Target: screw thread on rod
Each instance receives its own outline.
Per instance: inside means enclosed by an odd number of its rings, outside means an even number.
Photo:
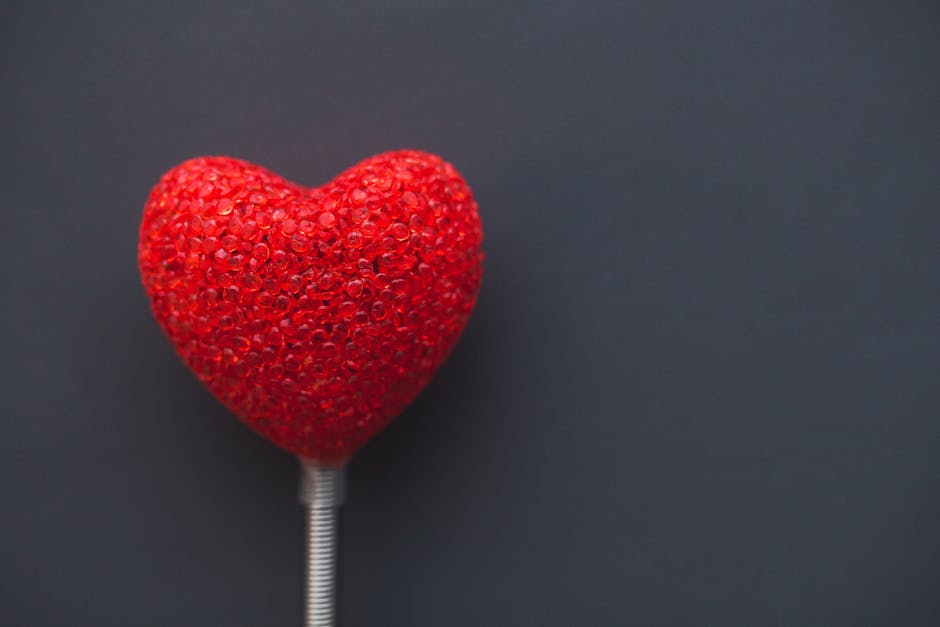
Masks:
[[[344,499],[344,468],[319,466],[307,460],[301,460],[303,470],[300,487],[300,500],[307,510],[307,539],[305,610],[305,627],[334,627],[336,618],[336,574],[338,527],[338,509]]]

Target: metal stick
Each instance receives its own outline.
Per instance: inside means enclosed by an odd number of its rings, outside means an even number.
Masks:
[[[305,627],[334,627],[336,618],[336,574],[338,527],[338,508],[342,505],[345,496],[343,467],[330,467],[320,466],[309,460],[301,460],[302,472],[300,487],[300,502],[307,507],[307,555],[306,566]]]

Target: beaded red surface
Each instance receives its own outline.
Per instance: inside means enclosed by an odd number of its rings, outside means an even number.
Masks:
[[[379,154],[352,167],[321,188],[300,187],[256,165],[223,156],[192,159],[167,172],[152,191],[145,206],[139,241],[139,267],[154,315],[184,361],[217,398],[255,430],[296,455],[326,463],[341,463],[403,410],[426,385],[458,339],[474,305],[482,274],[482,232],[477,206],[465,181],[450,164],[431,154],[407,150]]]

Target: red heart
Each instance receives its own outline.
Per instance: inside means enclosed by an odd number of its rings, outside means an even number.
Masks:
[[[302,188],[256,165],[225,157],[207,157],[190,160],[165,173],[145,204],[139,244],[139,266],[154,315],[184,361],[217,398],[254,429],[297,456],[338,465],[399,414],[426,385],[458,339],[474,305],[482,273],[481,225],[472,193],[456,170],[437,156],[415,151],[396,151],[368,158],[320,188]]]

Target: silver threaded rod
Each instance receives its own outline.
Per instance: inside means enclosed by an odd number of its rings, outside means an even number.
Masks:
[[[307,541],[305,609],[305,627],[334,627],[336,618],[336,574],[338,527],[338,509],[344,500],[344,468],[320,466],[308,460],[301,460],[302,470],[300,489],[300,500],[307,510]]]

